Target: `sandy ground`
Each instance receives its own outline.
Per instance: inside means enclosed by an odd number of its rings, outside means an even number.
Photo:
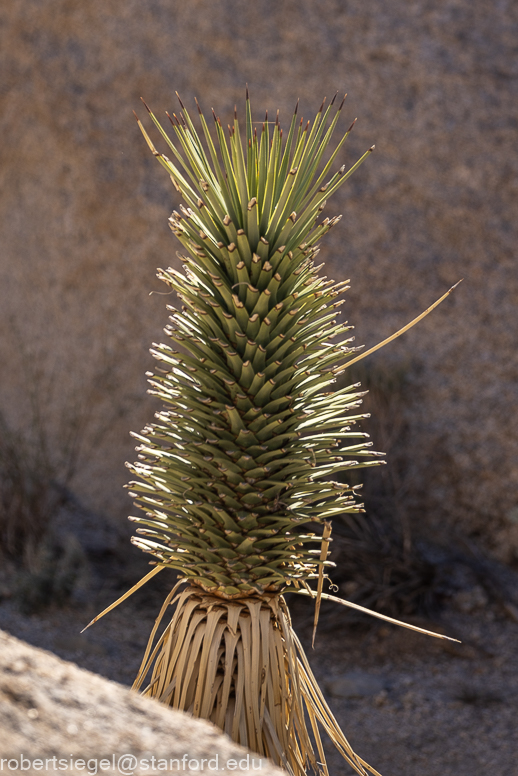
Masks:
[[[310,646],[312,609],[308,601],[297,599],[292,606],[295,627],[302,639],[316,675],[342,727],[356,751],[384,776],[506,776],[514,776],[518,771],[518,732],[516,722],[518,706],[518,625],[495,604],[487,603],[468,613],[446,607],[438,621],[413,620],[415,624],[460,638],[461,644],[434,639],[379,622],[354,624],[347,610],[328,604],[324,606],[314,651]],[[52,608],[38,614],[22,615],[12,599],[0,603],[0,628],[32,644],[43,647],[83,667],[124,684],[132,684],[152,625],[170,581],[158,578],[149,589],[141,591],[82,635],[80,629],[122,591],[107,580],[63,608]],[[337,754],[329,748],[329,763],[335,776],[352,773]]]

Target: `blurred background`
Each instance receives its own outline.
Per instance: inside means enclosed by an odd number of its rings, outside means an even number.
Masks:
[[[338,161],[349,166],[373,143],[377,149],[329,203],[329,216],[342,212],[344,218],[321,245],[329,276],[352,280],[344,315],[355,327],[356,343],[371,347],[417,316],[462,277],[463,283],[421,324],[353,369],[348,382],[359,379],[371,390],[364,403],[375,449],[387,452],[388,465],[363,476],[367,514],[360,519],[334,520],[334,580],[346,597],[396,616],[431,618],[465,642],[457,649],[380,629],[359,634],[337,630],[338,621],[353,622],[351,615],[323,608],[320,626],[323,650],[314,654],[317,676],[334,678],[347,642],[348,660],[378,676],[378,684],[360,679],[336,701],[361,754],[386,773],[450,774],[476,776],[495,766],[505,776],[514,768],[511,691],[518,694],[515,644],[518,609],[517,227],[518,171],[518,5],[510,0],[183,0],[11,0],[0,5],[0,600],[0,626],[119,681],[131,681],[164,590],[138,593],[134,618],[116,612],[81,639],[70,633],[138,579],[148,566],[128,542],[130,505],[125,464],[135,456],[130,430],[138,431],[154,417],[155,403],[146,393],[150,343],[162,339],[169,299],[154,275],[158,267],[181,266],[166,219],[179,202],[167,176],[146,147],[131,111],[149,124],[141,95],[159,117],[177,110],[176,89],[190,109],[196,95],[206,115],[213,106],[224,123],[244,108],[245,82],[249,85],[255,119],[278,110],[284,127],[300,97],[299,114],[312,120],[324,96],[347,93],[341,129],[359,117]],[[302,633],[313,614],[294,605]]]
[[[16,554],[34,529],[51,518],[56,501],[72,499],[119,527],[129,511],[124,463],[135,455],[129,429],[137,431],[153,417],[154,403],[145,395],[150,343],[162,337],[168,302],[155,275],[156,267],[178,266],[177,245],[166,224],[171,210],[179,204],[166,175],[150,154],[131,113],[147,118],[141,95],[159,116],[177,109],[175,89],[192,109],[195,95],[207,113],[213,107],[225,122],[236,104],[243,111],[245,82],[249,84],[256,119],[278,108],[285,125],[299,97],[301,116],[313,118],[324,96],[347,92],[342,129],[359,117],[339,161],[349,166],[374,142],[377,150],[336,196],[329,213],[344,213],[342,221],[323,245],[322,256],[335,279],[352,279],[344,316],[355,326],[356,343],[371,347],[418,315],[461,277],[461,286],[417,328],[366,361],[359,376],[377,388],[365,406],[375,416],[369,426],[376,448],[387,451],[396,496],[408,527],[445,546],[462,537],[506,564],[518,563],[517,305],[516,238],[518,87],[517,6],[506,0],[324,1],[138,0],[14,0],[0,9],[1,230],[0,279],[0,482],[4,482],[0,542]],[[389,487],[376,473],[373,491]]]

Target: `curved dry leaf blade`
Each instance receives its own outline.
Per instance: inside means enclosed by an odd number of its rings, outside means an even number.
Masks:
[[[153,570],[146,575],[128,591],[122,596],[104,610],[91,621],[81,632],[82,633],[94,624],[106,614],[111,611],[128,598],[166,566],[157,565]]]
[[[457,639],[441,634],[423,629],[390,617],[375,611],[354,603],[328,594],[322,593],[320,598],[338,603],[347,607],[352,608],[382,620],[411,630],[438,638],[455,642],[460,643]],[[287,589],[283,592],[293,592],[315,598],[317,594],[313,591],[308,592],[308,589],[304,590],[300,589],[288,590]]]
[[[418,316],[401,329],[375,346],[349,361],[344,364],[344,369],[359,361],[383,347],[403,334],[423,319],[434,309],[447,298],[462,281],[462,279],[455,284],[443,295],[434,303]]]

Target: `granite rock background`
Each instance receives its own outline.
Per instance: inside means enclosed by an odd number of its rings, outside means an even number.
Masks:
[[[473,537],[485,548],[507,562],[518,560],[517,307],[516,237],[518,93],[518,6],[510,0],[320,0],[187,0],[12,0],[0,7],[0,214],[2,249],[0,253],[0,415],[23,447],[42,446],[56,479],[65,483],[83,503],[117,523],[129,512],[124,462],[134,456],[129,429],[137,431],[153,417],[153,401],[145,395],[150,343],[163,335],[168,298],[148,292],[162,291],[154,269],[179,263],[166,218],[178,203],[166,175],[149,153],[131,114],[146,116],[139,99],[142,95],[158,115],[176,109],[176,89],[190,106],[195,94],[206,112],[213,106],[224,120],[243,103],[245,81],[249,84],[256,116],[278,108],[286,124],[297,99],[301,98],[301,115],[313,118],[323,96],[347,90],[344,126],[360,117],[341,157],[349,165],[374,142],[377,150],[336,196],[329,212],[345,215],[321,251],[335,279],[351,278],[346,316],[356,327],[357,342],[371,347],[420,313],[460,278],[465,281],[429,318],[373,359],[386,370],[405,370],[405,457],[410,475],[404,499],[414,524],[425,524],[437,537],[459,533]]]

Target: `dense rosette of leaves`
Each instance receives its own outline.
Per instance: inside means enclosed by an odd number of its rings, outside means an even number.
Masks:
[[[320,218],[327,200],[367,156],[368,152],[346,173],[344,166],[326,180],[335,158],[350,130],[341,138],[321,171],[321,163],[340,115],[341,105],[329,122],[331,107],[321,107],[312,125],[299,122],[295,111],[285,143],[277,117],[272,130],[266,117],[259,138],[253,128],[250,103],[246,100],[246,141],[243,147],[237,116],[227,136],[215,114],[215,141],[200,110],[202,133],[198,134],[186,108],[171,120],[176,140],[170,139],[154,116],[149,113],[172,152],[173,160],[158,152],[140,123],[148,143],[186,202],[170,219],[170,227],[185,249],[183,274],[173,269],[159,270],[159,277],[179,295],[181,309],[172,307],[167,344],[156,344],[152,351],[160,365],[150,377],[152,391],[166,406],[138,436],[139,461],[130,467],[139,480],[131,483],[132,492],[146,517],[132,518],[140,523],[135,544],[208,591],[230,598],[283,589],[316,576],[322,563],[318,532],[307,530],[339,513],[360,511],[354,488],[333,479],[337,472],[378,463],[365,433],[353,429],[362,395],[358,384],[332,391],[332,386],[354,348],[342,337],[351,327],[336,320],[347,281],[338,283],[321,276],[315,262],[320,238],[340,219]]]

